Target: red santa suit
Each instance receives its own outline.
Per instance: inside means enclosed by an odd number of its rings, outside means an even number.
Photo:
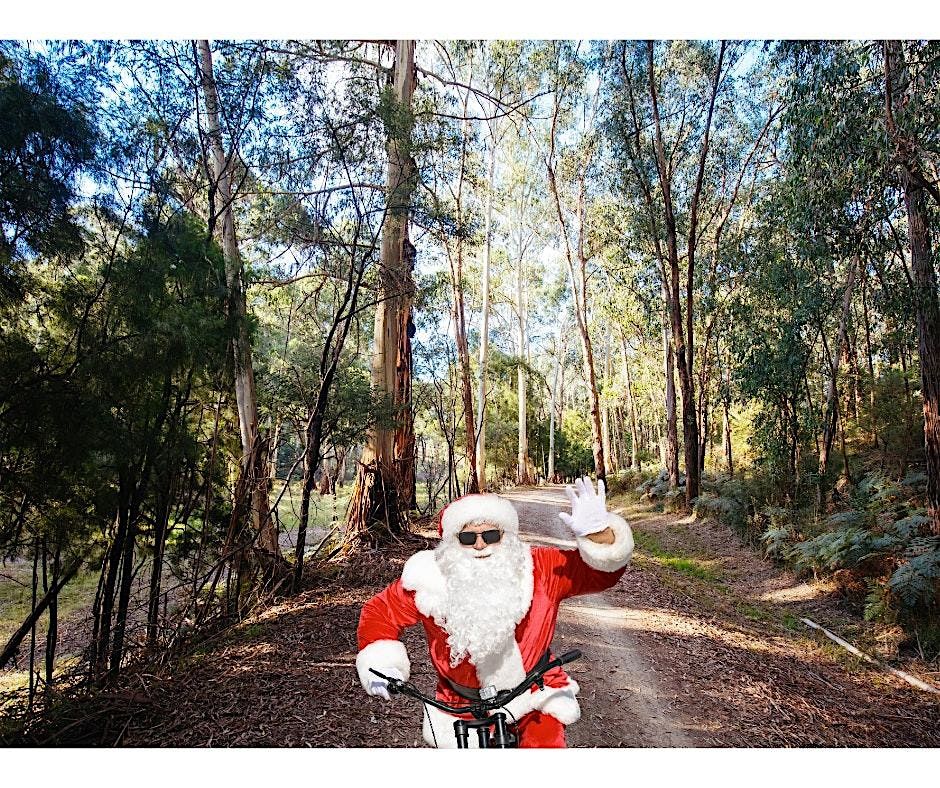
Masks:
[[[420,623],[425,629],[432,662],[439,676],[435,697],[449,705],[464,705],[468,702],[454,691],[445,679],[468,688],[493,686],[498,690],[516,687],[551,646],[561,601],[573,596],[598,592],[613,586],[622,575],[634,547],[629,525],[618,515],[608,514],[608,523],[615,536],[613,544],[601,544],[584,537],[576,537],[577,549],[525,546],[525,570],[522,577],[524,606],[512,637],[485,659],[474,661],[472,654],[452,666],[447,627],[447,584],[432,549],[416,553],[405,564],[401,577],[363,605],[358,631],[357,671],[365,689],[375,677],[368,668],[396,667],[407,680],[411,664],[400,638],[404,629]],[[512,701],[506,708],[519,723],[520,746],[564,746],[564,727],[579,720],[578,684],[559,667],[546,674],[543,689],[536,688]],[[444,538],[453,537],[467,522],[483,520],[498,525],[506,533],[518,533],[518,519],[512,503],[495,495],[468,495],[450,504],[441,514],[440,529]],[[435,747],[456,747],[452,716],[427,705],[423,728],[425,741]],[[470,746],[476,746],[475,736],[470,738]]]

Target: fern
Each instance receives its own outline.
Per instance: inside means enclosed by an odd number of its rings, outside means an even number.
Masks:
[[[920,532],[922,527],[930,523],[930,519],[926,515],[917,513],[906,517],[893,523],[891,530],[901,539],[907,540],[917,536]]]
[[[940,590],[940,550],[934,549],[912,557],[893,572],[888,584],[891,593],[895,594],[906,607],[913,608],[935,604]]]
[[[918,489],[926,487],[927,480],[927,476],[925,472],[912,471],[905,476],[901,481],[900,484],[916,489]]]
[[[830,529],[840,529],[860,526],[866,522],[868,518],[867,512],[854,509],[848,510],[836,513],[827,518],[827,524]]]
[[[831,570],[854,566],[861,560],[871,554],[873,537],[869,531],[858,528],[848,528],[837,531],[824,533],[812,539],[797,544],[793,549],[797,565],[801,568],[812,567]]]
[[[864,616],[866,621],[886,620],[890,623],[894,617],[890,602],[890,594],[884,583],[870,578],[867,582],[868,590],[865,601]]]
[[[793,535],[791,529],[786,526],[770,527],[761,537],[761,541],[764,545],[764,550],[767,557],[785,560],[791,556],[793,552],[793,548],[791,544]]]

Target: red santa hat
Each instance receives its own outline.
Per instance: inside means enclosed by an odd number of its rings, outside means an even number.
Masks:
[[[469,494],[455,500],[442,509],[439,515],[438,528],[440,537],[457,535],[467,523],[477,521],[491,523],[507,533],[518,533],[518,516],[513,505],[506,499],[494,494]]]

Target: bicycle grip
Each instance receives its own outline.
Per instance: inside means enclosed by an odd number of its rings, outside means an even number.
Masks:
[[[559,657],[558,658],[558,664],[561,665],[566,664],[578,659],[582,656],[582,652],[577,649],[568,652]]]

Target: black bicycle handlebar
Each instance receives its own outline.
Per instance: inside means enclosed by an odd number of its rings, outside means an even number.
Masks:
[[[424,694],[410,682],[387,676],[372,668],[370,672],[387,681],[389,692],[393,694],[403,694],[434,706],[439,709],[454,714],[471,714],[476,717],[484,716],[489,712],[501,708],[527,690],[551,669],[571,662],[581,657],[582,651],[575,649],[552,659],[542,667],[532,670],[513,690],[502,690],[492,699],[479,701],[465,706],[452,706]]]

